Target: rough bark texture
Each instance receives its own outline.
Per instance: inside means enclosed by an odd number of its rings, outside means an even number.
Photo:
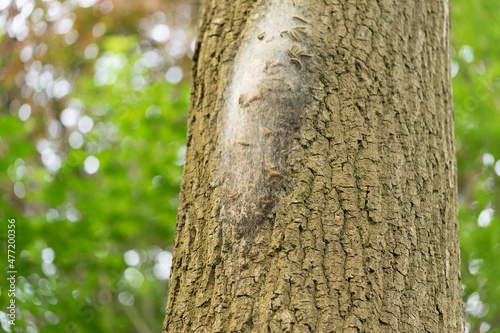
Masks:
[[[456,172],[450,74],[449,33],[449,3],[441,0],[420,0],[396,3],[386,0],[330,1],[309,0],[279,1],[215,0],[203,2],[193,70],[193,80],[186,157],[175,238],[173,267],[163,332],[463,332],[458,235]]]

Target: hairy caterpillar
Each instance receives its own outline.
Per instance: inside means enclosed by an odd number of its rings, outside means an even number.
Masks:
[[[294,27],[294,20],[308,23],[297,16],[289,17],[289,5],[285,2],[274,2],[263,8],[265,12],[255,15],[253,28],[245,33],[242,43],[233,65],[232,73],[224,92],[222,118],[223,129],[218,149],[221,157],[218,179],[224,179],[219,189],[224,197],[231,199],[221,201],[220,213],[224,221],[233,224],[238,236],[248,235],[259,229],[266,220],[271,221],[281,191],[291,184],[291,173],[288,169],[288,158],[291,147],[296,146],[297,133],[302,124],[309,97],[304,91],[309,89],[309,82],[303,71],[298,71],[286,63],[291,63],[299,69],[304,69],[299,57],[309,57],[305,49],[306,45],[302,37],[308,34],[305,26]],[[290,45],[290,39],[278,38],[266,43],[259,42],[267,35],[279,35],[283,37],[287,32],[294,41],[303,43]]]

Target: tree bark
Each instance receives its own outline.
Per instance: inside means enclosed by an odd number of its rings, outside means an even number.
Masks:
[[[194,62],[186,157],[174,244],[174,256],[163,332],[463,332],[457,209],[457,190],[451,90],[448,1],[422,0],[395,3],[387,0],[332,1],[306,0],[221,0],[203,2]]]

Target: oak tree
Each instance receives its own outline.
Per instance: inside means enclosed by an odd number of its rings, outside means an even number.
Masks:
[[[396,3],[387,0],[325,1],[309,0],[221,0],[203,2],[194,61],[186,157],[174,243],[174,258],[163,332],[462,332],[463,328],[458,235],[456,170],[451,92],[448,0],[420,0]]]

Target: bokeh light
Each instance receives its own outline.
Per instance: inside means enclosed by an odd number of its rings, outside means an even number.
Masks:
[[[197,17],[197,3],[192,1],[165,1],[147,0],[140,3],[104,0],[0,0],[0,103],[1,107],[0,132],[0,216],[17,219],[18,233],[18,300],[22,302],[15,328],[8,325],[5,311],[0,308],[0,322],[4,331],[49,332],[116,332],[137,332],[137,321],[144,323],[146,332],[157,330],[163,320],[171,262],[171,248],[182,165],[178,164],[178,150],[185,145],[186,120],[189,83],[184,73],[189,71],[195,37],[192,23]],[[2,305],[8,295],[1,293]]]

